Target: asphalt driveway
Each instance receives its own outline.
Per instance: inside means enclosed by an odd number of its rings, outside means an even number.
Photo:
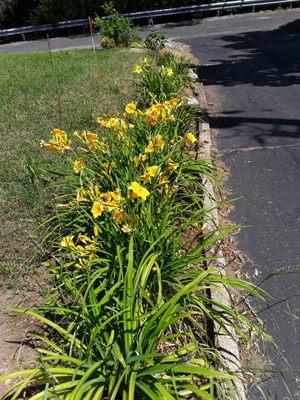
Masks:
[[[238,236],[238,245],[250,259],[246,269],[254,281],[259,283],[280,269],[284,273],[268,278],[262,286],[270,293],[269,308],[259,307],[259,316],[265,320],[267,329],[274,337],[282,352],[281,356],[271,348],[265,349],[269,359],[279,371],[267,383],[266,399],[300,399],[299,377],[300,365],[300,167],[300,9],[286,12],[246,15],[195,22],[178,27],[172,26],[165,30],[168,35],[190,45],[193,52],[201,61],[198,75],[205,85],[210,104],[211,125],[215,130],[220,158],[231,171],[227,184],[233,198],[239,197],[230,216],[233,221],[244,225]],[[251,392],[251,399],[264,399],[254,388]],[[287,393],[286,382],[292,394]]]

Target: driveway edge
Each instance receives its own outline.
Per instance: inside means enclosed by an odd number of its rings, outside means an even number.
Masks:
[[[234,372],[238,379],[235,384],[238,394],[236,399],[230,400],[247,400],[246,390],[241,371],[241,363],[238,342],[238,337],[235,331],[231,325],[226,326],[227,332],[218,324],[213,321],[213,329],[214,341],[225,366],[227,370]],[[188,90],[184,93],[187,104],[191,107],[198,107],[202,117],[203,122],[199,122],[197,127],[198,133],[197,153],[196,155],[198,159],[212,159],[212,143],[211,132],[208,117],[208,104],[203,83],[199,81],[198,75],[190,67],[189,76],[194,83],[192,90]],[[202,176],[204,189],[204,207],[207,211],[207,219],[202,227],[202,232],[205,234],[215,230],[219,225],[219,217],[215,191],[213,183],[206,178]],[[207,264],[207,268],[219,270],[220,275],[225,276],[227,263],[224,256],[223,252],[218,243],[206,251],[206,256],[217,258]],[[179,42],[167,41],[167,49],[176,55],[178,55],[194,66],[199,65],[199,61],[193,55],[189,46]],[[216,287],[210,290],[211,299],[218,303],[228,307],[232,304],[230,293],[225,286],[217,283]],[[224,386],[224,393],[226,396],[226,386]]]
[[[237,373],[235,374],[241,378],[235,383],[239,393],[239,398],[243,400],[247,399],[245,387],[243,380],[242,374],[239,375],[239,371],[241,371],[241,365],[237,334],[233,328],[229,324],[225,327],[231,334],[226,333],[219,324],[214,323],[214,333],[215,343],[224,362],[228,370]],[[207,117],[208,105],[203,84],[197,81],[197,87],[195,91],[201,112],[204,116],[204,122],[200,122],[198,126],[198,142],[197,159],[211,159],[212,142],[210,126]],[[203,182],[204,188],[204,207],[208,212],[208,218],[203,227],[204,234],[215,230],[219,225],[219,217],[215,191],[213,183],[205,177]],[[207,257],[217,257],[217,259],[209,263],[206,267],[217,269],[221,275],[225,276],[227,263],[222,250],[217,243],[206,252]],[[230,306],[232,302],[230,294],[224,285],[218,284],[217,288],[210,290],[211,299],[225,306]]]

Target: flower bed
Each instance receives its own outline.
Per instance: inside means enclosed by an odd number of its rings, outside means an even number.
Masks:
[[[135,67],[137,98],[125,107],[124,114],[98,117],[99,132],[82,131],[70,134],[55,128],[50,140],[40,142],[43,147],[62,154],[69,161],[69,168],[61,183],[55,214],[49,221],[48,247],[52,249],[53,259],[47,263],[55,279],[55,286],[48,302],[39,310],[15,310],[31,315],[52,329],[49,335],[35,335],[39,341],[38,367],[17,372],[0,379],[20,378],[8,392],[15,400],[25,391],[29,399],[138,399],[235,398],[235,378],[231,372],[223,370],[221,360],[208,333],[208,322],[214,320],[226,329],[229,323],[237,329],[240,336],[247,340],[246,331],[239,328],[239,323],[251,327],[251,322],[235,310],[213,302],[208,294],[210,289],[220,284],[237,289],[242,288],[258,295],[251,286],[241,280],[223,278],[217,271],[206,269],[205,250],[221,237],[214,231],[204,236],[201,229],[206,213],[203,207],[203,190],[201,176],[213,180],[215,173],[210,160],[197,160],[193,149],[198,136],[194,125],[198,110],[188,108],[180,94],[188,83],[187,64],[166,52],[144,59],[143,65]]]

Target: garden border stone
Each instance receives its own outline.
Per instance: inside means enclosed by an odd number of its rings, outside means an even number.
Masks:
[[[239,393],[239,398],[243,400],[247,399],[245,386],[242,375],[238,373],[241,369],[241,365],[237,334],[230,324],[226,326],[229,334],[218,324],[214,322],[214,327],[215,343],[223,360],[228,370],[237,373],[235,374],[241,378],[235,383]],[[203,83],[195,81],[196,89],[193,94],[199,105],[204,122],[199,122],[198,127],[198,140],[197,159],[212,159],[212,142],[210,126],[207,118],[208,112],[208,105]],[[203,227],[203,234],[208,233],[219,226],[219,221],[218,208],[214,186],[212,182],[205,178],[203,183],[204,187],[204,207],[208,211],[208,218]],[[226,275],[226,267],[227,263],[221,248],[217,243],[206,252],[207,257],[218,257],[207,265],[208,268],[217,269],[221,275]],[[215,289],[210,290],[211,299],[225,306],[230,306],[232,302],[230,293],[224,285],[218,284]]]
[[[230,334],[226,333],[218,324],[214,323],[215,342],[222,358],[224,359],[225,364],[230,371],[236,372],[241,370],[241,364],[238,343],[238,339],[235,331],[229,324],[226,328]],[[203,232],[207,233],[219,226],[219,218],[215,192],[213,184],[206,178],[203,183],[204,187],[204,209],[209,210],[209,216],[203,228]],[[208,120],[199,124],[199,136],[197,157],[200,159],[211,158],[211,154],[212,144],[210,126]],[[216,256],[218,258],[208,264],[208,268],[215,268],[219,271],[221,275],[225,275],[225,272],[227,263],[225,259],[221,248],[216,244],[207,251],[207,256]],[[216,289],[211,289],[211,299],[225,306],[231,306],[231,298],[230,294],[224,285],[220,284]],[[206,96],[203,84],[200,84],[198,88],[199,94],[199,102],[201,110],[207,113],[207,103]],[[246,400],[246,394],[244,384],[242,378],[236,382],[241,400]]]
[[[199,122],[197,127],[198,131],[197,156],[198,159],[212,159],[212,143],[211,132],[208,117],[208,104],[203,83],[200,82],[198,76],[192,68],[190,68],[189,77],[194,83],[193,91],[188,90],[183,93],[188,106],[198,107],[202,118],[203,122]],[[241,362],[237,334],[230,324],[226,325],[227,332],[218,324],[214,322],[213,326],[215,343],[226,368],[230,371],[235,372],[235,375],[240,378],[235,383],[238,393],[238,400],[247,400],[246,388],[241,371]],[[219,226],[219,221],[218,208],[214,186],[207,178],[204,178],[204,207],[208,212],[208,217],[202,228],[203,234],[208,233],[215,229]],[[220,245],[217,243],[205,252],[208,257],[214,256],[216,258],[207,265],[207,268],[216,269],[222,276],[226,275],[226,267],[227,263]],[[176,55],[180,56],[195,66],[200,65],[199,60],[194,57],[188,45],[181,43],[168,40],[166,44],[167,49]],[[231,294],[223,284],[217,284],[215,288],[210,290],[210,296],[216,302],[225,306],[230,306],[232,302]],[[226,391],[226,387],[224,387],[224,392]]]

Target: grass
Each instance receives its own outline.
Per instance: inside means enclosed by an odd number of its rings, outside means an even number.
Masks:
[[[2,284],[17,289],[23,286],[27,276],[35,271],[37,263],[37,252],[34,251],[36,235],[33,230],[47,213],[51,198],[49,194],[51,179],[47,170],[55,169],[61,161],[59,157],[49,157],[39,148],[39,140],[46,137],[55,126],[68,131],[76,129],[94,129],[96,125],[96,117],[101,114],[113,111],[120,111],[125,102],[132,97],[132,85],[128,84],[133,66],[143,57],[143,52],[116,50],[102,51],[97,53],[99,73],[99,87],[95,80],[95,66],[92,51],[86,50],[52,53],[52,65],[49,53],[10,55],[0,55],[0,136],[1,144],[0,155],[0,221],[1,225],[0,242],[0,272]]]

